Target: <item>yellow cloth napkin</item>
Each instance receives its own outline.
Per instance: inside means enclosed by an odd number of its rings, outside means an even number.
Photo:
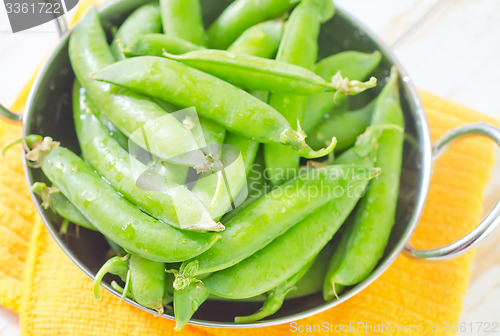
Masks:
[[[173,335],[174,322],[153,316],[129,305],[103,290],[102,301],[94,301],[91,290],[92,282],[63,253],[44,228],[33,207],[23,175],[20,149],[16,148],[0,159],[0,286],[0,304],[20,313],[21,335],[48,335],[108,336],[123,335]],[[473,254],[469,253],[454,260],[443,262],[425,262],[400,256],[384,274],[364,291],[339,306],[317,315],[300,321],[292,327],[288,324],[274,327],[240,330],[218,329],[188,326],[176,335],[284,335],[300,328],[304,329],[327,322],[346,326],[360,322],[373,326],[422,326],[422,332],[400,332],[394,334],[407,335],[451,335],[444,328],[444,322],[458,322],[463,298],[467,288]],[[437,247],[455,240],[477,225],[481,217],[483,193],[488,183],[494,162],[494,144],[485,138],[469,138],[452,146],[436,164],[426,207],[412,241],[416,246],[424,248]],[[425,92],[421,92],[434,142],[448,130],[466,123],[484,121],[496,124],[496,121],[463,107],[443,100]],[[0,121],[0,145],[21,136],[21,127]],[[15,110],[22,111],[31,82],[13,106]],[[371,335],[380,333],[358,330],[358,332],[341,332],[342,335]],[[428,325],[440,323],[439,332],[428,332]]]

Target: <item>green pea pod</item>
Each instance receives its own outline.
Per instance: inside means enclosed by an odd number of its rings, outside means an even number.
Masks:
[[[255,158],[259,145],[250,139],[232,135],[227,139],[226,144],[231,145],[225,147],[230,150],[226,151],[223,161],[225,167],[234,159],[229,155],[231,151],[229,146],[236,146],[240,151],[242,161],[239,156],[229,167],[218,175],[224,174],[223,179],[210,176],[206,178],[195,185],[193,192],[199,196],[209,208],[213,209],[212,214],[216,218],[225,213],[231,206],[235,205],[233,201],[235,196],[239,201],[238,194],[241,190],[251,165]],[[267,91],[254,91],[249,92],[254,96],[263,102],[267,101]],[[264,54],[268,47],[265,43],[245,51]],[[239,43],[239,47],[245,49],[245,45],[253,41],[248,39]],[[218,197],[218,201],[214,202],[219,189],[222,195]],[[242,203],[249,202],[250,195]],[[221,185],[221,181],[228,181],[229,183]],[[229,213],[235,213],[234,209]]]
[[[148,34],[140,37],[130,44],[127,44],[122,51],[126,57],[147,56],[162,56],[164,52],[172,54],[183,54],[195,50],[200,49],[201,47],[180,38],[173,36],[161,34]]]
[[[297,178],[277,187],[240,212],[237,216],[228,222],[226,230],[221,233],[222,239],[209,250],[196,258],[199,263],[197,274],[202,274],[220,270],[236,265],[229,271],[218,272],[203,280],[211,292],[219,296],[239,298],[255,296],[276,286],[298,271],[297,262],[290,266],[291,272],[285,278],[260,292],[252,295],[244,290],[251,288],[253,284],[236,289],[231,285],[218,285],[217,279],[226,279],[225,274],[232,274],[239,277],[237,270],[246,268],[242,266],[257,258],[259,251],[265,247],[277,237],[290,230],[298,223],[308,217],[299,227],[315,226],[309,230],[313,233],[317,229],[328,223],[327,227],[334,228],[338,223],[330,223],[332,219],[338,220],[343,213],[334,206],[339,202],[349,203],[340,209],[344,212],[355,199],[346,196],[344,191],[363,186],[368,180],[362,176],[370,176],[373,172],[367,168],[361,168],[356,173],[351,167],[335,166],[328,166],[317,169],[309,169],[299,174]],[[300,255],[305,256],[305,252],[317,247],[319,243],[315,241],[306,247],[299,243],[295,246],[290,246],[291,251],[301,247]],[[271,258],[277,262],[290,257],[288,252],[281,257]],[[340,216],[333,216],[330,214],[338,212]],[[317,210],[324,206],[326,210],[322,211]],[[299,236],[309,231],[304,229]],[[272,262],[263,260],[263,265]],[[287,247],[280,251],[289,251]],[[310,215],[316,211],[317,215]],[[328,210],[328,215],[323,214]]]
[[[205,32],[203,24],[200,0],[160,0],[161,12],[164,34],[181,38],[192,43],[200,46],[205,45]]]
[[[283,19],[276,19],[274,20],[266,21],[251,27],[244,31],[240,37],[227,49],[229,52],[256,56],[264,58],[273,58],[278,50],[283,31]]]
[[[142,36],[148,34],[160,33],[162,29],[161,24],[161,16],[158,4],[150,3],[152,4],[147,4],[140,7],[131,14],[124,22],[118,30],[111,46],[111,51],[116,60],[120,60],[125,58],[122,50],[123,46],[129,45]]]
[[[386,246],[394,223],[399,189],[399,184],[402,162],[404,135],[402,131],[404,127],[404,118],[399,98],[397,70],[393,68],[389,81],[378,98],[372,120],[372,126],[383,125],[394,125],[401,130],[387,128],[379,131],[377,140],[378,150],[376,157],[376,165],[382,170],[382,174],[376,179],[371,182],[367,192],[360,203],[353,221],[342,237],[341,241],[334,253],[325,280],[324,295],[327,300],[332,299],[335,293],[334,286],[351,286],[360,282],[368,276],[373,270],[382,256]]]
[[[333,150],[334,143],[324,150],[312,151],[305,143],[305,135],[300,131],[295,131],[281,114],[271,107],[248,93],[220,79],[187,66],[179,62],[163,58],[145,56],[125,60],[112,65],[94,74],[95,79],[111,83],[132,89],[154,97],[163,99],[181,107],[195,107],[197,112],[203,116],[225,126],[228,130],[256,141],[282,143],[294,148],[301,156],[308,158],[316,158],[326,155]]]
[[[177,163],[189,166],[193,166],[202,161],[204,156],[190,131],[183,126],[175,117],[168,114],[159,106],[150,99],[135,92],[123,89],[91,79],[90,74],[114,63],[114,59],[109,48],[95,8],[91,8],[84,18],[80,21],[71,34],[69,46],[69,54],[72,66],[78,80],[87,91],[89,96],[107,118],[128,137],[141,147],[164,160],[172,160],[177,159]],[[191,154],[186,158],[186,152]]]
[[[236,0],[226,8],[208,30],[208,44],[211,48],[218,49],[226,49],[247,29],[261,22],[279,17],[285,13],[300,0]]]
[[[271,190],[271,187],[267,180],[265,176],[265,167],[262,152],[258,152],[254,161],[254,162],[250,168],[247,178],[247,184],[248,194],[246,199],[239,205],[234,209],[226,214],[221,220],[222,223],[228,222],[237,215],[244,209]]]
[[[325,81],[330,81],[333,76],[340,72],[344,76],[351,80],[358,81],[364,80],[379,64],[381,60],[381,56],[380,52],[376,51],[372,53],[363,53],[355,51],[346,51],[331,56],[324,59],[317,64],[315,68],[315,73],[322,77]],[[325,92],[309,97],[306,109],[306,116],[303,121],[303,127],[306,132],[311,132],[318,124],[326,113],[332,111],[332,115],[340,106],[340,110],[346,97],[343,93]]]
[[[234,53],[222,50],[213,50],[206,49],[192,51],[182,55],[176,55],[164,53],[164,57],[181,62],[189,66],[210,74],[242,88],[275,92],[286,92],[303,95],[309,95],[319,93],[325,91],[332,91],[343,92],[344,87],[339,85],[341,81],[334,83],[329,83],[324,80],[313,72],[302,67],[278,61],[254,56]],[[363,83],[359,82],[356,86],[356,90],[350,87],[349,92],[358,92],[376,85],[376,81],[373,77],[373,80],[367,83]]]
[[[175,227],[188,230],[202,230],[217,231],[224,229],[222,225],[213,221],[208,211],[196,196],[183,185],[179,185],[171,181],[169,174],[164,172],[168,166],[161,166],[164,170],[159,172],[154,171],[147,175],[148,171],[144,165],[119,146],[105,131],[92,112],[91,106],[80,104],[86,99],[79,99],[86,91],[76,89],[74,93],[74,117],[77,134],[82,151],[86,161],[130,202],[146,213]],[[153,184],[154,191],[147,187],[146,183]],[[137,177],[135,171],[142,173]],[[145,182],[141,183],[141,176]]]
[[[200,117],[199,120],[203,135],[206,145],[205,154],[211,154],[214,160],[219,161],[221,157],[222,153],[222,145],[226,137],[226,131],[224,127],[211,120],[206,118]]]
[[[127,255],[123,257],[114,257],[108,260],[101,268],[98,272],[94,280],[94,295],[96,299],[100,299],[99,286],[106,273],[111,273],[120,276],[125,283],[125,288],[123,288],[114,281],[110,285],[121,294],[123,298],[127,296],[141,305],[148,308],[155,309],[159,314],[163,314],[163,303],[165,292],[165,265],[162,263],[155,262],[133,255]]]
[[[313,261],[308,263],[298,272],[289,279],[279,285],[268,292],[262,308],[257,312],[251,315],[247,316],[239,316],[235,317],[235,323],[251,323],[272,315],[278,311],[282,306],[286,296],[290,291],[294,289],[294,285],[303,277],[312,265]]]
[[[331,115],[328,119],[326,119],[312,131],[307,139],[308,144],[313,148],[321,148],[327,140],[334,136],[337,140],[337,144],[335,151],[341,151],[353,146],[355,143],[358,136],[362,134],[370,124],[376,102],[376,98],[370,103],[361,109],[354,111],[348,111]]]
[[[297,225],[289,222],[287,231],[262,248],[255,250],[243,260],[231,267],[212,274],[203,280],[204,284],[211,293],[222,297],[238,299],[252,297],[268,291],[285,281],[295,274],[305,265],[311,261],[332,238],[335,233],[344,222],[362,195],[369,180],[378,174],[378,170],[373,169],[373,160],[363,159],[355,166],[328,166],[311,170],[308,174],[328,174],[332,177],[324,182],[318,190],[311,185],[307,185],[309,205],[317,202],[311,190],[316,190],[318,194],[327,193],[338,193],[330,197],[323,195],[319,198],[326,201],[313,213],[309,212]],[[204,266],[203,257],[210,255],[221,264],[221,258],[217,258],[216,252],[221,249],[221,245],[229,243],[223,239],[221,243],[197,258],[200,262],[200,267]],[[236,225],[234,220],[228,224],[229,234]],[[295,206],[286,207],[286,214],[292,211],[296,212]],[[232,241],[238,241],[241,249],[242,241],[239,231],[237,238]],[[265,223],[269,235],[271,223]],[[240,214],[248,217],[251,213],[245,211]],[[235,246],[233,250],[233,259],[238,251]],[[292,187],[287,182],[288,194]],[[342,173],[342,177],[333,178],[333,174],[337,176]],[[256,212],[256,207],[251,207],[252,212]],[[275,190],[282,189],[278,187],[271,192],[272,195]],[[280,206],[273,204],[278,210]]]
[[[127,201],[110,185],[102,179],[80,158],[75,154],[67,149],[59,146],[49,138],[42,139],[39,135],[25,138],[27,144],[31,150],[26,156],[28,160],[37,162],[51,182],[69,199],[100,232],[130,252],[151,260],[162,262],[177,262],[194,257],[210,248],[220,237],[213,234],[202,234],[193,232],[177,230],[145,214]]]
[[[214,173],[207,176],[202,175],[197,183],[193,187],[193,194],[198,197],[208,210],[212,218],[220,218],[228,211],[246,181],[246,176],[253,162],[258,149],[259,144],[246,138],[236,135],[228,134],[222,153],[222,157],[221,161],[223,165],[222,169]]]
[[[278,52],[276,59],[278,61],[296,65],[310,70],[316,62],[318,50],[318,39],[321,23],[329,19],[334,13],[333,1],[328,0],[303,0],[293,11],[288,21]],[[264,149],[264,155],[269,179],[273,185],[279,185],[292,178],[299,167],[300,160],[298,155],[289,149],[277,144],[265,144]],[[293,95],[286,93],[275,93],[270,95],[268,103],[282,114],[292,126],[302,122],[306,108],[307,99],[305,96]]]
[[[95,226],[91,224],[73,204],[56,188],[52,188],[48,187],[45,183],[37,182],[32,187],[33,192],[41,197],[43,202],[42,205],[46,210],[49,206],[59,215],[64,219],[68,221],[91,230],[96,230]]]
[[[314,260],[312,264],[310,263],[305,266],[299,272],[286,282],[287,286],[286,299],[290,299],[302,297],[321,292],[323,286],[323,282],[333,250],[333,244],[327,244]],[[264,302],[269,298],[269,294],[263,294],[249,298],[241,299],[228,299],[210,294],[208,300],[216,301],[247,302]],[[292,280],[297,279],[295,284]],[[300,278],[296,278],[300,274]],[[276,289],[282,285],[281,283]],[[274,308],[274,305],[269,306]],[[236,322],[239,323],[246,323],[244,322]],[[305,271],[303,275],[301,274]]]
[[[129,261],[129,268],[131,272],[131,291],[136,302],[143,306],[156,310],[159,314],[163,314],[163,300],[165,292],[165,280],[166,276],[165,269],[165,264],[145,259],[135,255],[131,255]]]
[[[129,255],[124,257],[113,257],[105,262],[105,263],[99,270],[96,275],[94,279],[93,286],[93,293],[96,300],[98,300],[101,298],[99,290],[99,287],[105,275],[109,273],[117,275],[124,281],[126,280],[128,269],[129,271],[128,263]]]
[[[202,283],[196,282],[192,283],[182,290],[174,289],[173,303],[174,305],[174,314],[176,322],[175,330],[178,331],[182,329],[189,321],[193,315],[201,305],[208,297],[209,293]]]
[[[332,243],[328,243],[315,258],[313,263],[307,271],[296,283],[293,289],[288,292],[286,298],[288,299],[302,297],[321,292],[323,287],[323,281],[326,274],[328,265],[333,252],[334,245]],[[338,231],[334,237],[336,237],[339,233]]]

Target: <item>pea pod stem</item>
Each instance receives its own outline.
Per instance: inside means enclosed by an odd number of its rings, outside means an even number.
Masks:
[[[131,282],[131,271],[132,270],[128,269],[127,274],[125,281],[125,286],[122,294],[121,299],[124,300],[130,292]]]
[[[372,53],[363,53],[355,51],[344,51],[325,58],[316,64],[314,68],[314,72],[328,82],[340,71],[343,75],[351,80],[355,80],[362,81],[377,67],[382,58],[380,52],[376,51]],[[329,92],[324,92],[308,98],[306,119],[305,117],[303,125],[306,132],[311,133],[317,126],[321,127],[323,124],[319,124],[322,118],[328,113],[331,117],[342,111],[347,99],[346,95]]]
[[[340,94],[349,95],[354,95],[364,91],[369,88],[376,86],[378,80],[374,77],[371,77],[368,82],[363,82],[356,80],[351,80],[343,77],[341,72],[339,71],[332,77],[332,81],[331,85],[336,91],[336,95]]]
[[[119,276],[124,281],[126,280],[128,271],[129,270],[128,263],[129,255],[123,257],[114,257],[106,261],[104,265],[100,268],[96,275],[94,279],[93,286],[93,291],[95,300],[100,300],[101,296],[100,294],[99,287],[104,277],[107,273],[111,273]]]
[[[65,222],[71,222],[80,226],[93,230],[97,230],[94,225],[90,223],[80,211],[55,187],[48,187],[45,183],[37,182],[31,187],[33,192],[41,197],[42,201],[42,206],[46,209],[50,207],[52,210],[63,218]]]
[[[371,121],[372,116],[376,103],[376,98],[374,100],[359,110],[351,111],[346,110],[342,112],[337,108],[310,133],[307,139],[308,144],[313,148],[320,148],[330,141],[331,137],[335,136],[338,141],[335,151],[336,153],[349,148],[355,144],[359,136],[365,132]]]
[[[290,128],[284,131],[281,135],[281,141],[284,145],[288,145],[298,153],[302,157],[310,159],[319,158],[327,155],[333,151],[337,143],[335,136],[327,147],[316,151],[310,147],[305,143],[306,136],[305,132],[301,129],[299,121],[297,123],[297,131]]]

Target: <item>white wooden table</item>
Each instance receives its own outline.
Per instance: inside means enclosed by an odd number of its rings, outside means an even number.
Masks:
[[[382,38],[385,43],[392,47],[418,87],[500,119],[500,93],[500,4],[498,0],[336,0],[337,5],[357,17]],[[17,93],[56,43],[58,39],[53,22],[16,34],[11,33],[4,7],[0,5],[0,103],[9,106]],[[462,320],[467,322],[484,321],[500,321],[500,229],[477,250],[472,279],[468,293],[465,298]],[[19,334],[17,315],[0,307],[0,336],[14,336]],[[489,210],[500,197],[500,164],[496,166],[491,185],[486,194],[485,212]],[[72,17],[74,10],[67,15]]]

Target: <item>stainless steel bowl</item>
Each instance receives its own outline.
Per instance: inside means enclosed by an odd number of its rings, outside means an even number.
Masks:
[[[467,251],[478,243],[497,225],[500,212],[500,202],[489,217],[474,231],[463,239],[445,248],[429,251],[416,250],[407,244],[421,215],[429,186],[433,155],[427,122],[422,105],[412,82],[391,52],[367,28],[339,9],[336,16],[322,27],[319,53],[320,59],[346,49],[367,52],[379,50],[384,58],[374,74],[379,80],[379,86],[356,97],[352,103],[362,105],[379,93],[393,65],[397,66],[402,74],[400,84],[401,100],[405,115],[407,140],[404,149],[404,159],[396,223],[383,257],[371,275],[361,283],[343,292],[338,300],[327,303],[323,301],[321,293],[301,298],[287,300],[280,311],[266,320],[249,324],[235,324],[232,317],[250,314],[259,309],[260,303],[207,301],[194,316],[192,324],[214,327],[236,328],[269,326],[289,322],[316,314],[343,302],[360,292],[384,272],[403,251],[413,256],[430,259],[444,259],[454,257]],[[39,134],[53,137],[75,152],[80,153],[72,118],[71,93],[74,76],[68,56],[68,34],[65,35],[40,72],[32,88],[24,117],[23,134]],[[60,221],[50,210],[43,209],[36,197],[31,194],[45,225],[54,239],[73,262],[92,279],[107,257],[108,245],[102,235],[81,228],[78,237],[72,232],[64,236],[59,233]],[[103,25],[109,33],[112,26],[117,26],[137,7],[149,1],[145,0],[123,0],[105,4],[100,9]],[[448,134],[433,149],[436,158],[448,142],[461,135],[475,133],[491,137],[500,145],[500,130],[485,124],[475,124],[466,126]],[[226,0],[202,1],[205,22],[210,24],[231,1]],[[47,181],[42,172],[27,165],[25,160],[26,179],[29,185],[36,181]],[[127,299],[125,300],[131,304],[151,313],[155,312]],[[120,295],[106,282],[103,287],[115,295]],[[171,314],[165,313],[162,317],[173,319]]]

